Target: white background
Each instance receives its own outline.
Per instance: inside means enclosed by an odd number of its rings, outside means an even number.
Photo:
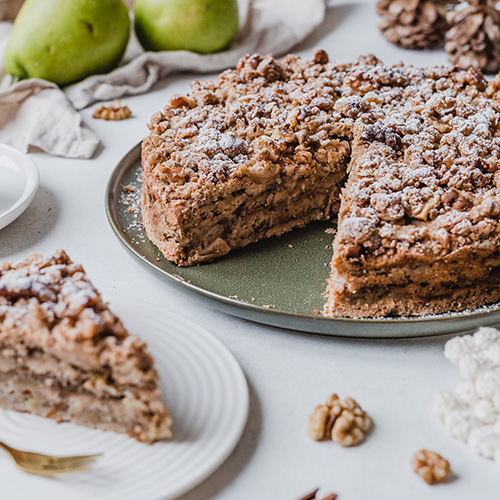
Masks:
[[[0,261],[25,256],[31,251],[51,253],[55,248],[64,248],[75,261],[82,263],[93,281],[106,298],[121,297],[152,303],[184,315],[208,328],[233,352],[246,374],[251,396],[249,421],[240,443],[225,464],[211,477],[182,499],[187,500],[211,499],[224,500],[294,500],[319,486],[323,495],[335,491],[341,500],[419,500],[423,499],[496,500],[500,499],[500,469],[493,462],[477,456],[464,444],[451,438],[431,410],[431,400],[438,390],[455,387],[459,379],[458,370],[443,357],[443,345],[450,336],[405,340],[353,340],[304,334],[262,326],[220,313],[192,294],[187,295],[137,264],[121,246],[107,223],[104,207],[105,185],[113,169],[126,152],[147,134],[146,124],[152,114],[163,107],[171,94],[186,92],[193,75],[182,75],[168,79],[149,94],[122,100],[133,110],[134,118],[120,122],[99,121],[91,119],[92,107],[83,112],[84,119],[102,139],[103,147],[96,158],[89,160],[68,160],[37,153],[31,155],[41,170],[41,185],[33,203],[19,219],[0,232]],[[298,53],[309,56],[316,47],[327,49],[331,58],[346,62],[362,54],[373,53],[389,64],[400,60],[418,65],[447,63],[444,51],[422,52],[406,51],[390,45],[378,32],[374,1],[333,1],[323,26],[308,40],[297,48]],[[354,397],[373,417],[375,428],[365,443],[356,448],[346,449],[332,443],[316,443],[307,438],[305,430],[310,411],[332,392]],[[450,460],[455,476],[450,483],[430,487],[412,471],[410,464],[413,452],[423,447],[437,451]],[[8,470],[2,457],[0,464],[0,480]]]

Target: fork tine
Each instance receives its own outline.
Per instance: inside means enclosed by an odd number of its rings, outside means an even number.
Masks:
[[[64,456],[60,457],[37,453],[18,450],[8,446],[4,443],[0,442],[0,447],[9,453],[18,467],[27,472],[45,476],[51,476],[55,474],[76,471],[87,470],[91,465],[101,454],[84,455],[74,456]]]
[[[98,457],[103,455],[101,454],[94,454],[92,455],[70,456],[47,456],[47,460],[52,463],[70,463],[84,461],[94,461]]]
[[[88,467],[95,462],[95,458],[90,458],[88,459],[73,460],[69,461],[63,462],[57,464],[58,467],[66,469],[69,468],[79,468]]]
[[[16,464],[20,469],[26,472],[37,475],[49,477],[53,476],[57,474],[75,472],[88,470],[89,466],[78,468],[53,468],[49,467],[39,468],[32,468]]]
[[[57,473],[61,473],[77,471],[85,470],[89,469],[91,464],[80,464],[82,465],[66,466],[68,465],[61,466],[57,466],[45,465],[41,470],[45,472],[56,474]]]
[[[41,464],[39,470],[47,472],[58,473],[69,472],[79,470],[86,470],[91,466],[91,462],[87,462],[73,463],[67,463],[53,464],[49,463]]]
[[[46,464],[54,468],[69,468],[84,467],[89,465],[93,463],[99,455],[93,455],[89,456],[69,457],[55,457],[55,459],[47,461]]]

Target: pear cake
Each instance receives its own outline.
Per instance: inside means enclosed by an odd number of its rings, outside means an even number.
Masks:
[[[63,250],[49,257],[33,254],[23,260],[0,264],[0,407],[52,418],[58,421],[68,421],[90,427],[122,433],[149,444],[170,436],[171,420],[162,402],[154,362],[145,345],[138,337],[128,334],[121,322],[109,309],[88,279],[82,267],[72,262]]]
[[[151,133],[142,143],[143,185],[141,200],[143,222],[148,236],[169,260],[183,266],[203,263],[225,255],[232,249],[303,226],[313,220],[328,220],[338,211],[340,190],[346,175],[345,166],[349,156],[348,128],[333,106],[337,98],[336,90],[341,84],[343,71],[323,73],[325,52],[315,54],[316,62],[306,65],[298,58],[291,56],[282,64],[269,56],[250,55],[240,61],[236,70],[222,73],[217,83],[193,82],[193,93],[186,96],[173,96],[163,111],[154,115],[149,126]],[[311,81],[297,77],[304,70],[311,74]]]
[[[279,62],[270,56],[248,55],[241,59],[235,70],[224,71],[215,82],[193,82],[191,94],[172,97],[166,108],[152,117],[142,151],[143,187],[140,203],[146,234],[168,259],[180,265],[194,265],[212,260],[249,243],[302,226],[313,220],[337,220],[331,271],[323,314],[329,317],[376,317],[421,315],[463,310],[500,301],[500,105],[497,99],[500,77],[488,83],[478,69],[460,70],[438,66],[420,69],[400,64],[388,67],[372,55],[348,64],[331,63],[324,51],[316,51],[311,60],[289,55]]]

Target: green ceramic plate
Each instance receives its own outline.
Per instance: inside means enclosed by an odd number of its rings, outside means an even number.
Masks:
[[[434,335],[470,330],[483,326],[500,323],[500,304],[471,311],[415,318],[396,318],[359,320],[349,319],[326,319],[317,312],[322,310],[324,302],[323,296],[329,271],[332,236],[324,232],[332,227],[332,223],[315,223],[280,237],[266,240],[236,251],[216,262],[189,268],[182,268],[166,260],[154,245],[148,240],[142,227],[139,205],[139,195],[141,187],[140,145],[136,145],[120,162],[112,174],[107,187],[106,209],[109,221],[116,235],[128,251],[141,262],[170,282],[209,299],[214,307],[236,316],[273,326],[314,333],[344,336],[377,338]]]

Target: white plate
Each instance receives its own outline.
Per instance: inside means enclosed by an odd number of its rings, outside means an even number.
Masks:
[[[4,228],[22,214],[31,202],[35,194],[39,184],[39,173],[35,164],[30,158],[11,147],[6,145],[0,144],[0,229]]]
[[[239,441],[247,420],[248,410],[248,388],[242,370],[227,348],[203,328],[188,320],[157,307],[122,299],[112,301],[111,309],[120,316],[129,331],[140,336],[147,344],[155,360],[166,405],[174,420],[173,429],[174,438],[149,446],[115,433],[89,429],[69,423],[58,424],[49,419],[0,409],[0,440],[4,440],[15,447],[59,455],[104,452],[90,471],[58,476],[52,479],[33,476],[16,470],[7,457],[0,456],[0,499],[23,500],[35,497],[39,500],[164,500],[177,498],[204,480],[224,462]]]

